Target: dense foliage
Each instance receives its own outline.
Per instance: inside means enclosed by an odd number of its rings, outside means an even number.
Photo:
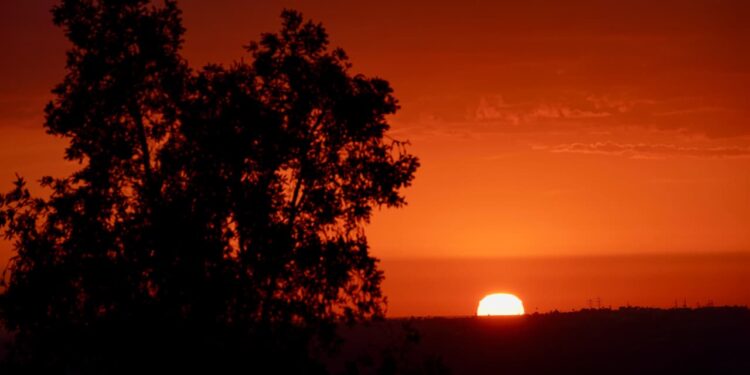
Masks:
[[[54,20],[70,41],[65,79],[53,91],[55,98],[46,108],[45,130],[70,141],[65,157],[80,164],[80,169],[67,178],[43,178],[42,185],[52,190],[48,198],[32,197],[24,180],[19,178],[13,190],[0,196],[0,224],[17,251],[9,264],[0,311],[6,326],[17,333],[15,360],[19,363],[92,372],[125,371],[150,358],[163,361],[177,355],[186,366],[215,361],[235,365],[246,361],[279,369],[306,365],[313,338],[320,340],[333,322],[382,316],[381,272],[370,254],[363,228],[377,206],[399,207],[405,203],[400,191],[411,183],[419,162],[399,142],[389,137],[386,117],[399,109],[387,81],[352,74],[345,53],[329,47],[327,34],[322,25],[304,21],[298,12],[284,11],[281,32],[263,34],[259,42],[249,44],[247,62],[192,70],[180,54],[184,30],[179,10],[173,0],[152,4],[146,0],[65,0],[53,9]],[[285,363],[264,364],[282,356]]]

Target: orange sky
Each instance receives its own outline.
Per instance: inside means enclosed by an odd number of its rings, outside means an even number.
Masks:
[[[368,232],[374,253],[383,259],[393,314],[459,314],[473,308],[474,295],[504,289],[525,291],[541,309],[584,307],[587,294],[606,294],[606,290],[585,290],[585,282],[573,281],[590,256],[605,257],[623,254],[669,254],[674,260],[696,253],[714,254],[694,261],[701,271],[663,262],[664,291],[630,301],[638,283],[601,280],[614,300],[665,306],[686,293],[698,300],[712,298],[695,287],[698,274],[715,275],[714,291],[728,302],[750,304],[750,294],[737,286],[750,272],[748,260],[723,277],[724,265],[738,253],[750,254],[750,25],[750,5],[742,1],[575,1],[571,2],[427,1],[181,1],[187,33],[184,54],[195,68],[209,62],[228,63],[246,56],[241,47],[264,31],[277,30],[281,8],[292,7],[327,26],[334,45],[343,47],[351,57],[356,71],[389,79],[403,108],[392,120],[394,134],[410,140],[423,165],[407,195],[410,204],[404,209],[378,212]],[[0,186],[7,191],[15,171],[33,180],[49,172],[64,174],[73,167],[60,161],[64,144],[43,134],[42,111],[51,87],[63,77],[65,42],[61,32],[52,25],[48,11],[52,1],[15,1],[0,2],[0,144]],[[528,275],[539,270],[569,281],[567,298],[557,298],[532,285]],[[422,295],[413,286],[424,282],[444,291],[466,286],[447,299],[411,303]],[[615,266],[611,266],[634,277],[644,274],[642,263]],[[550,266],[531,265],[506,257],[531,257]],[[1,242],[0,262],[9,257],[9,243]],[[479,259],[494,259],[498,267],[487,269]],[[578,260],[575,266],[553,261],[561,257]],[[511,278],[503,269],[514,266]]]

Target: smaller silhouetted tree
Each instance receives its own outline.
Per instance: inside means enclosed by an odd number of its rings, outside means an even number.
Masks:
[[[400,190],[411,182],[419,162],[399,142],[388,137],[387,117],[399,108],[387,81],[352,74],[344,51],[328,48],[328,37],[322,25],[304,21],[299,13],[285,10],[281,32],[265,34],[248,48],[250,61],[192,71],[179,53],[183,34],[179,10],[172,0],[156,6],[145,0],[107,1],[65,0],[53,10],[55,24],[62,27],[71,43],[65,80],[54,89],[55,100],[46,107],[46,131],[69,140],[65,157],[81,164],[80,170],[62,179],[43,178],[42,185],[51,189],[49,198],[33,198],[21,177],[11,192],[0,196],[0,224],[17,251],[9,265],[0,313],[6,325],[16,332],[15,360],[39,370],[69,370],[95,373],[145,371],[144,363],[157,360],[173,372],[177,364],[193,370],[199,365],[302,372],[311,371],[310,346],[328,336],[334,323],[381,316],[384,299],[380,290],[382,275],[369,251],[363,228],[375,207],[404,205]]]

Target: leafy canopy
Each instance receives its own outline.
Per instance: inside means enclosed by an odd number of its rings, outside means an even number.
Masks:
[[[94,337],[156,336],[160,332],[188,331],[195,342],[220,332],[238,332],[250,342],[278,337],[260,334],[292,328],[313,333],[336,321],[382,316],[385,301],[379,286],[383,276],[369,250],[363,228],[377,206],[398,207],[405,203],[401,190],[411,183],[419,163],[402,142],[389,138],[387,117],[399,108],[387,81],[351,73],[351,65],[342,49],[329,49],[328,35],[322,25],[303,20],[299,12],[283,11],[281,31],[265,34],[247,47],[250,58],[227,67],[213,64],[193,71],[180,54],[184,29],[174,0],[155,5],[146,0],[64,0],[53,9],[54,20],[72,44],[67,56],[66,77],[52,90],[56,98],[46,107],[46,132],[69,140],[65,158],[80,163],[80,170],[65,178],[44,177],[42,185],[52,190],[48,198],[33,197],[20,177],[11,192],[0,196],[0,225],[16,250],[8,268],[0,312],[7,326],[18,332],[18,342],[36,357],[64,349],[47,346],[63,332],[90,331]]]

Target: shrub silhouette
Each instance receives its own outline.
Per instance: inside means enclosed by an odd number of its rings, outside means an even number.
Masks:
[[[65,79],[52,90],[56,98],[46,107],[46,132],[69,140],[65,158],[80,163],[80,169],[66,178],[42,178],[42,185],[52,190],[48,198],[33,197],[21,177],[10,192],[0,196],[0,225],[14,244],[15,254],[8,266],[0,312],[6,326],[16,333],[11,368],[29,372],[59,370],[81,373],[147,372],[243,368],[276,373],[320,371],[312,355],[332,341],[335,323],[382,316],[384,301],[379,285],[383,277],[369,251],[363,228],[376,206],[398,207],[406,203],[399,191],[410,184],[419,163],[402,142],[387,137],[387,117],[399,108],[387,81],[349,73],[350,65],[343,50],[329,49],[326,30],[293,11],[283,11],[281,31],[262,35],[259,42],[248,45],[249,61],[192,70],[180,54],[184,30],[176,2],[64,0],[53,9],[54,21],[71,41]]]

